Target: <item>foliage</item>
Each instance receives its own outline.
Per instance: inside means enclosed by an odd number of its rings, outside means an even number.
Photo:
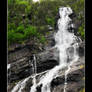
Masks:
[[[52,18],[48,18],[47,16],[46,21],[48,25],[52,25],[50,24],[54,25],[55,23],[54,22],[56,21]]]
[[[8,43],[9,45],[17,42],[19,43],[23,40],[24,36],[20,33],[16,33],[14,32],[16,31],[12,30],[8,32]]]
[[[24,25],[21,25],[17,27],[16,32],[20,33],[24,33]]]
[[[9,44],[16,42],[21,43],[22,41],[31,37],[37,36],[37,32],[36,27],[32,26],[27,26],[25,29],[23,25],[19,25],[21,26],[18,26],[16,30],[12,29],[13,30],[8,31],[8,39],[9,43],[8,41]]]
[[[41,36],[40,42],[43,43],[47,40],[46,39],[44,36]]]
[[[57,17],[59,7],[64,6],[70,6],[72,8],[76,15],[76,19],[81,22],[80,27],[79,25],[78,31],[82,38],[84,39],[84,33],[85,35],[84,28],[85,30],[84,25],[84,0],[40,0],[40,4],[39,2],[34,3],[32,0],[8,0],[8,41],[9,45],[13,44],[14,43],[20,43],[30,38],[33,39],[34,39],[34,37],[38,40],[39,40],[40,43],[44,43],[46,40],[45,36],[48,32],[48,28],[45,26],[49,25],[53,27],[54,28],[56,20],[56,15]]]
[[[80,69],[84,68],[84,65],[80,65],[80,67],[79,65]]]
[[[78,31],[81,36],[83,40],[85,37],[84,25],[81,25],[78,30]]]
[[[25,29],[24,34],[25,38],[27,38],[37,36],[37,32],[36,27],[32,26],[27,26],[29,27]]]

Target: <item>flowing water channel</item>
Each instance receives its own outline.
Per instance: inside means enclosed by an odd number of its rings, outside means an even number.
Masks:
[[[57,48],[59,52],[59,65],[56,66],[48,72],[42,77],[41,76],[40,82],[36,84],[34,82],[34,86],[33,84],[32,89],[33,87],[35,88],[40,85],[42,84],[41,92],[51,92],[51,81],[58,76],[58,74],[59,70],[65,67],[69,68],[65,71],[65,81],[64,88],[64,92],[66,92],[67,82],[67,75],[70,69],[70,65],[74,62],[78,60],[78,56],[76,48],[77,49],[78,47],[77,38],[74,34],[73,32],[75,31],[73,29],[74,25],[70,22],[72,21],[70,17],[68,16],[71,15],[73,13],[72,9],[69,7],[62,7],[60,8],[59,9],[59,13],[60,17],[58,21],[58,30],[56,34],[55,35],[55,39],[56,43],[55,48]],[[73,28],[71,30],[71,32],[69,32],[69,27]],[[31,90],[30,92],[36,92],[36,88],[35,91]]]

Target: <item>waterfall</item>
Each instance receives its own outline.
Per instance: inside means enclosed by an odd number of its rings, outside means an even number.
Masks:
[[[11,65],[12,64],[7,64],[7,70],[10,69]]]
[[[71,24],[72,19],[68,16],[71,15],[73,13],[72,9],[69,7],[61,7],[60,9],[59,7],[59,12],[60,18],[58,20],[58,30],[56,34],[55,32],[54,39],[55,37],[55,41],[56,43],[55,48],[57,48],[59,52],[59,65],[58,65],[51,69],[47,71],[46,72],[39,80],[38,84],[36,80],[37,72],[36,57],[34,54],[33,63],[33,71],[34,73],[32,79],[33,77],[33,84],[30,90],[30,92],[37,92],[37,89],[36,88],[40,86],[41,88],[41,92],[51,92],[51,83],[53,79],[59,76],[58,73],[59,75],[59,70],[65,69],[65,75],[64,90],[63,92],[67,92],[67,76],[70,70],[73,63],[78,61],[79,57],[77,51],[78,46],[79,48],[77,40],[79,38],[75,36],[73,32],[74,32],[74,28],[73,30],[74,26],[72,22]],[[15,86],[11,92],[22,92],[23,88],[25,87],[26,83],[29,79],[30,78],[31,78],[31,76],[29,77],[24,79],[23,81],[18,82],[16,86]],[[70,32],[69,30],[70,26],[72,28]]]
[[[31,76],[28,77],[23,80],[18,82],[11,92],[22,92],[22,91],[25,87],[26,86],[26,82],[31,78]],[[36,65],[36,58],[34,54],[33,59],[33,73],[34,71],[33,77],[32,75],[33,80],[33,84],[34,84],[32,88],[31,87],[32,92],[35,92],[36,90],[36,72],[37,74]],[[31,62],[30,59],[29,62]]]
[[[31,91],[29,92],[36,92],[36,75],[37,71],[36,58],[34,54],[34,63],[33,61],[34,67],[33,66],[34,70],[33,82],[33,86],[31,87]]]
[[[76,48],[77,49],[78,47],[77,38],[74,34],[73,32],[75,31],[73,29],[74,25],[69,23],[72,21],[70,17],[68,16],[71,15],[73,13],[72,9],[69,7],[63,7],[59,8],[59,13],[60,17],[58,21],[58,30],[56,34],[55,35],[55,39],[56,43],[55,48],[57,48],[59,51],[59,65],[56,66],[52,69],[48,71],[45,75],[40,78],[40,81],[36,86],[35,83],[34,84],[32,87],[32,89],[34,85],[35,87],[41,85],[42,83],[41,92],[51,92],[50,85],[52,80],[58,76],[58,74],[59,70],[63,69],[65,67],[69,68],[65,71],[65,79],[64,88],[64,92],[66,92],[67,82],[67,75],[70,69],[70,66],[75,62],[78,60],[78,56]],[[71,30],[71,32],[68,31],[69,27],[73,28]],[[37,92],[32,90],[31,90],[30,92]]]
[[[13,90],[10,92],[22,92],[23,88],[25,87],[26,83],[29,79],[30,78],[32,77],[29,77],[23,80],[18,82],[16,86],[14,86]]]

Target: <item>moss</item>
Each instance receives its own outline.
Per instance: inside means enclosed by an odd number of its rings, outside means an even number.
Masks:
[[[46,20],[47,24],[50,25],[54,26],[55,22],[55,20],[56,19],[52,18],[47,17]]]
[[[85,77],[83,77],[83,80],[85,80]]]
[[[45,43],[46,42],[46,38],[43,36],[41,36],[40,41],[41,43]]]
[[[80,69],[84,68],[84,65],[80,65],[80,67],[79,65]]]
[[[78,92],[85,92],[85,88],[83,88],[83,89]]]
[[[79,27],[78,31],[81,36],[82,39],[86,38],[85,37],[85,31],[84,24],[83,24]]]

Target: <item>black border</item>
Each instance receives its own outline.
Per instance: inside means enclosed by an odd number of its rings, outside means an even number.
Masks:
[[[92,61],[92,32],[91,34],[92,30],[92,27],[91,29],[92,23],[91,24],[92,18],[92,3],[88,1],[92,1],[90,0],[85,0],[85,92],[91,92],[92,88],[91,86],[92,84],[91,85],[92,81],[91,83],[92,79],[92,73],[91,75],[92,71],[92,67],[91,69],[92,65],[92,63],[91,65]]]
[[[7,1],[9,0],[0,0],[0,5],[1,3],[0,8],[0,92],[7,92]]]

